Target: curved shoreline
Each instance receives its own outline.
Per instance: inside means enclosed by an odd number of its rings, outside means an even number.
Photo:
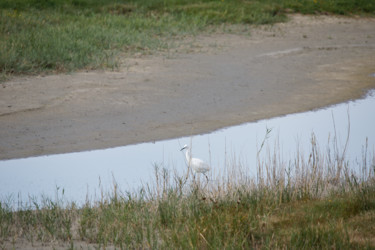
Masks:
[[[370,89],[375,88],[375,37],[374,33],[375,19],[363,19],[328,17],[316,17],[295,15],[289,23],[253,28],[250,36],[230,34],[216,34],[197,37],[191,44],[192,51],[181,50],[172,54],[128,59],[125,63],[127,67],[117,72],[81,72],[68,75],[54,75],[42,77],[21,77],[4,83],[0,96],[0,159],[8,159],[106,148],[204,133],[230,126],[288,114],[306,111],[360,98]]]

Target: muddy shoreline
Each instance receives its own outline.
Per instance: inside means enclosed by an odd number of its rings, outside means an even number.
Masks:
[[[289,22],[272,26],[252,27],[249,35],[219,33],[201,36],[189,42],[188,47],[151,56],[142,56],[124,60],[124,68],[115,72],[101,71],[31,77],[20,77],[4,83],[0,93],[0,159],[7,159],[108,148],[204,133],[225,127],[287,114],[306,111],[362,97],[370,89],[375,88],[375,19],[322,16],[315,17],[294,15]]]

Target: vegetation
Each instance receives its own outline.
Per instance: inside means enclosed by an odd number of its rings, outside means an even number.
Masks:
[[[79,208],[74,203],[66,204],[60,197],[55,200],[45,199],[42,205],[37,203],[22,206],[17,209],[11,206],[9,201],[0,202],[0,246],[7,248],[18,247],[22,244],[71,248],[108,248],[197,249],[247,249],[251,248],[328,249],[368,249],[375,248],[375,158],[370,159],[366,148],[360,170],[356,172],[350,169],[344,158],[345,150],[338,152],[337,148],[324,154],[320,152],[312,136],[312,147],[308,160],[300,155],[288,163],[279,160],[277,153],[269,153],[265,160],[259,157],[256,176],[251,176],[249,169],[236,160],[229,164],[228,168],[223,175],[211,176],[209,182],[202,176],[192,174],[188,169],[180,175],[173,174],[165,169],[155,168],[155,182],[151,185],[146,185],[136,193],[122,192],[115,183],[110,194],[102,196],[101,201],[87,203]]]
[[[131,248],[190,248],[207,249],[240,248],[332,248],[342,249],[363,248],[375,248],[375,159],[369,161],[366,151],[360,171],[353,173],[340,152],[322,154],[312,138],[311,155],[306,159],[299,155],[287,163],[279,160],[276,154],[270,154],[266,160],[258,159],[256,176],[250,176],[248,168],[235,160],[230,166],[225,175],[211,176],[209,183],[188,171],[180,176],[156,167],[154,183],[134,193],[123,192],[114,184],[113,193],[103,196],[100,202],[89,202],[81,207],[73,203],[66,204],[62,199],[54,200],[47,198],[41,204],[36,202],[15,208],[10,201],[0,201],[0,247],[9,249],[23,244],[57,246],[76,248],[81,246]],[[0,3],[0,74],[2,78],[16,74],[34,74],[42,72],[65,72],[79,69],[114,68],[120,64],[119,56],[137,52],[146,53],[170,48],[178,39],[224,24],[270,24],[287,20],[286,13],[297,12],[306,14],[325,13],[345,15],[375,15],[375,2],[365,0],[159,0],[4,0]]]
[[[223,24],[270,24],[287,20],[285,13],[298,12],[307,14],[314,13],[328,13],[344,15],[375,15],[375,2],[366,0],[188,0],[78,0],[1,0],[0,5],[0,75],[3,79],[13,74],[34,74],[42,72],[63,72],[81,69],[114,68],[120,64],[120,55],[138,52],[147,53],[158,50],[164,50],[173,46],[178,39],[187,35],[193,35],[204,30]]]

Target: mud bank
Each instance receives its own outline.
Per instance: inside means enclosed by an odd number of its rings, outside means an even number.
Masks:
[[[190,43],[191,51],[181,50],[145,57],[126,59],[121,70],[114,72],[80,72],[72,74],[17,78],[2,84],[0,94],[0,159],[7,159],[105,148],[203,133],[229,126],[287,114],[315,109],[361,97],[368,89],[375,88],[375,19],[301,16],[295,14],[288,23],[250,28],[251,35],[231,34],[212,34],[198,37]]]

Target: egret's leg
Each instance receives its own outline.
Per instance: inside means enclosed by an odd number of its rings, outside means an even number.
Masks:
[[[208,176],[205,174],[204,173],[205,178],[206,176],[207,182],[209,182]]]

